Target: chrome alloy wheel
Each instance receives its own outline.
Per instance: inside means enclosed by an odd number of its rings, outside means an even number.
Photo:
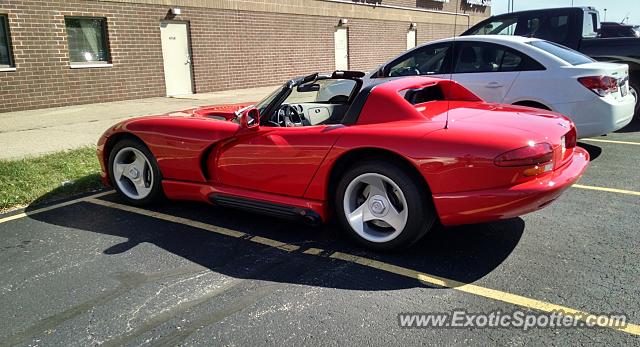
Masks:
[[[346,218],[352,228],[359,236],[368,241],[376,243],[388,242],[396,238],[403,230],[407,224],[408,214],[407,202],[403,193],[399,186],[389,178],[383,175],[375,173],[366,173],[357,177],[350,182],[345,191],[343,205]]]
[[[149,195],[152,189],[154,181],[153,172],[148,158],[138,149],[130,147],[124,147],[116,155],[113,161],[113,165],[112,170],[115,183],[122,192],[128,197],[135,200],[139,200],[143,199]]]

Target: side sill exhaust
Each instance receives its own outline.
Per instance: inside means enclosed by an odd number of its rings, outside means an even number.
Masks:
[[[299,221],[312,226],[319,226],[322,222],[321,217],[315,211],[298,207],[274,203],[223,194],[213,194],[208,197],[210,202],[216,205],[230,207],[244,210],[261,214],[290,220]]]

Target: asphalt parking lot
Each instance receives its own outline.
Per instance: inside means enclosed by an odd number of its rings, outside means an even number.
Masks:
[[[42,209],[29,209],[0,216],[0,344],[7,345],[215,345],[377,344],[595,344],[617,345],[640,342],[640,268],[637,264],[640,257],[640,170],[640,126],[637,122],[617,133],[580,143],[591,153],[592,163],[582,180],[552,205],[540,211],[511,220],[437,230],[411,249],[397,254],[377,254],[352,246],[333,224],[316,228],[239,211],[186,202],[168,203],[145,210],[126,206],[113,194],[106,192]],[[472,312],[548,311],[559,308],[574,309],[591,314],[624,313],[631,324],[624,330],[609,328],[552,328],[523,331],[515,328],[401,329],[398,324],[399,312],[432,313],[462,309]]]

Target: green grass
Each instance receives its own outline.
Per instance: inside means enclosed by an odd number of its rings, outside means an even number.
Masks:
[[[95,147],[83,147],[78,149],[58,152],[46,155],[15,160],[0,160],[0,211],[19,206],[32,205],[49,201],[56,200],[76,194],[101,188],[102,184],[99,176],[100,166],[96,154]]]

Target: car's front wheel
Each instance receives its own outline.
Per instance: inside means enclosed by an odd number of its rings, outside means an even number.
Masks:
[[[126,201],[135,205],[146,205],[157,201],[161,199],[163,195],[161,183],[161,177],[156,160],[147,147],[138,141],[130,139],[127,139],[117,142],[110,153],[109,160],[109,173],[110,179],[114,187]]]
[[[355,241],[366,247],[378,250],[391,250],[405,248],[419,240],[433,226],[436,216],[432,201],[423,185],[418,179],[401,168],[385,161],[370,161],[353,166],[343,177],[337,187],[335,204],[337,217],[343,227]]]

